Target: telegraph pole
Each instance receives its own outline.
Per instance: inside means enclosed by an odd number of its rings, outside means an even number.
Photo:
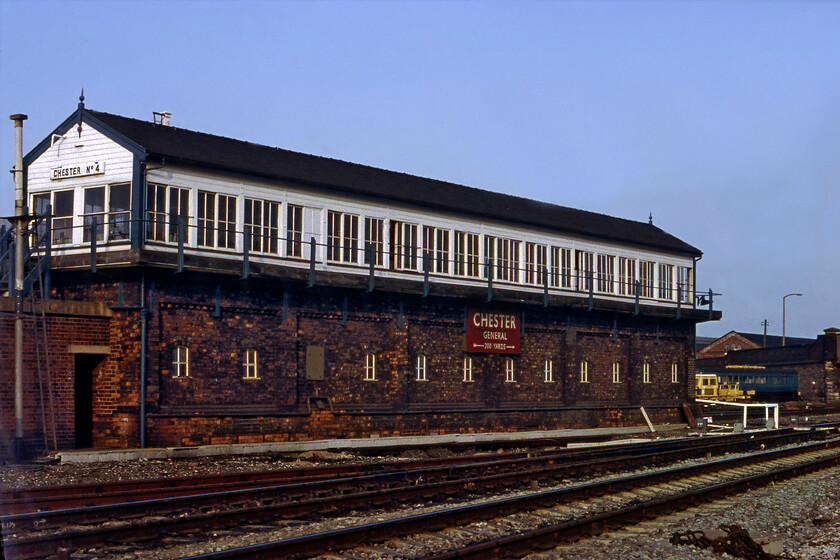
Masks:
[[[770,322],[766,319],[761,322],[764,327],[763,343],[762,347],[766,348],[767,346],[766,342],[767,338],[767,330],[769,323]]]
[[[26,114],[14,114],[9,117],[14,121],[15,133],[15,167],[13,171],[15,183],[15,246],[14,265],[15,327],[14,363],[15,375],[15,426],[14,451],[16,460],[20,461],[24,457],[23,370],[23,303],[24,281],[25,222],[26,192],[24,181],[22,129],[24,120],[28,118]]]

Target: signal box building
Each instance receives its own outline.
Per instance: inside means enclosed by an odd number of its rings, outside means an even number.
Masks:
[[[80,107],[25,157],[29,206],[38,220],[31,263],[43,262],[41,282],[50,301],[42,320],[50,341],[51,381],[39,394],[32,360],[27,373],[27,426],[33,445],[52,432],[59,447],[173,446],[331,438],[642,425],[641,406],[655,422],[683,422],[682,404],[693,398],[695,323],[721,317],[709,306],[700,307],[696,286],[700,250],[653,225],[370,167],[172,127],[166,114],[147,122]],[[10,388],[2,385],[4,426],[9,426]],[[83,307],[76,330],[57,326]]]

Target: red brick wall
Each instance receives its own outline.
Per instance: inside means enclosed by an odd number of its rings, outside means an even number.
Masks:
[[[147,304],[154,301],[148,321],[147,444],[167,446],[388,435],[642,424],[640,404],[658,421],[681,421],[680,407],[694,385],[690,359],[693,325],[672,320],[490,303],[477,306],[525,313],[522,353],[514,358],[515,382],[505,382],[504,355],[473,354],[473,383],[462,380],[464,300],[333,289],[321,286],[309,290],[298,284],[240,282],[202,275],[161,273],[144,278]],[[139,444],[139,390],[140,314],[136,309],[116,313],[107,339],[113,350],[111,359],[97,369],[95,446],[126,447]],[[116,304],[117,290],[113,283],[81,284],[65,294],[76,300],[94,297]],[[306,379],[306,349],[310,346],[325,347],[324,380]],[[173,378],[173,348],[179,345],[190,347],[190,377]],[[244,379],[244,351],[252,347],[259,355],[259,379]],[[125,276],[124,304],[134,306],[140,302],[140,282],[136,276]],[[376,355],[376,381],[364,380],[365,353]],[[418,354],[427,356],[427,381],[416,381],[415,361]],[[590,362],[589,383],[579,383],[579,361],[585,358]],[[651,361],[651,383],[642,384],[641,362]],[[544,360],[552,359],[554,382],[544,382]],[[621,364],[620,383],[612,383],[612,362]],[[671,383],[670,366],[676,360],[679,368],[679,383]],[[221,283],[220,317],[216,315],[216,280]]]
[[[109,344],[108,317],[68,315],[50,311],[46,317],[46,346],[44,342],[43,321],[39,319],[36,327],[27,301],[23,324],[24,340],[23,414],[24,446],[33,452],[56,448],[70,448],[75,444],[75,354],[70,352],[70,345],[105,346]],[[13,301],[9,298],[0,298],[0,393],[0,456],[10,456],[15,433],[14,312]],[[109,371],[119,368],[114,360],[104,360],[95,370],[94,386],[98,388],[94,399],[109,400],[114,407],[126,397],[121,394],[121,388],[111,387]],[[61,302],[55,302],[59,312]]]

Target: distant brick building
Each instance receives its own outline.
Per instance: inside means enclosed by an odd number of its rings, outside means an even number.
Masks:
[[[655,226],[345,162],[287,151],[94,111],[81,105],[75,112],[25,158],[31,207],[37,215],[51,214],[51,296],[59,301],[103,302],[110,312],[96,348],[81,353],[93,367],[90,385],[74,385],[76,397],[52,391],[73,414],[75,431],[62,430],[60,446],[167,446],[367,436],[642,424],[641,405],[655,421],[682,421],[681,405],[693,397],[695,323],[720,318],[720,312],[699,307],[695,284],[700,251]],[[0,402],[8,410],[8,386],[2,386]],[[35,422],[30,437],[36,443],[41,437]]]
[[[768,335],[731,331],[721,337],[707,342],[703,347],[698,350],[698,358],[712,358],[725,356],[728,352],[740,350],[763,348],[782,347],[782,336]],[[814,339],[786,337],[785,341],[785,345],[800,345],[813,343]]]
[[[809,402],[826,403],[840,403],[840,330],[832,327],[814,339],[786,339],[786,345],[763,348],[743,349],[728,353],[722,357],[701,358],[697,360],[697,367],[710,368],[725,366],[758,366],[764,368],[782,368],[799,373],[799,392],[802,399]]]

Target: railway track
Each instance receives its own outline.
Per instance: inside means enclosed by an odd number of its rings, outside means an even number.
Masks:
[[[258,486],[206,492],[207,485],[195,480],[157,481],[181,495],[108,504],[119,492],[115,487],[103,488],[104,503],[60,510],[11,514],[0,518],[7,556],[11,558],[38,558],[58,554],[61,549],[79,550],[109,542],[141,542],[159,538],[161,534],[176,535],[248,525],[269,524],[375,507],[396,507],[403,502],[438,501],[512,489],[550,484],[579,475],[606,472],[734,451],[736,444],[740,451],[787,444],[805,437],[823,437],[824,433],[779,430],[768,433],[686,440],[671,440],[633,446],[548,454],[534,457],[513,456],[499,457],[483,455],[432,467],[424,460],[365,467],[383,472],[369,472],[357,465],[339,468],[307,469],[310,474],[285,472],[281,484],[267,484],[254,472],[246,480],[228,480],[232,485],[253,484]],[[152,481],[138,481],[136,486],[119,483],[133,499],[142,491],[151,492]],[[96,493],[86,486],[79,495],[89,502],[96,500]],[[60,486],[57,499],[62,500],[75,493]]]
[[[586,536],[617,528],[775,482],[840,465],[840,442],[835,440],[786,450],[765,452],[753,456],[719,460],[703,464],[625,477],[454,508],[413,516],[220,552],[188,557],[183,560],[217,560],[286,558],[291,559],[311,558],[329,552],[331,557],[394,559],[408,557],[429,560],[452,560],[520,557]]]

